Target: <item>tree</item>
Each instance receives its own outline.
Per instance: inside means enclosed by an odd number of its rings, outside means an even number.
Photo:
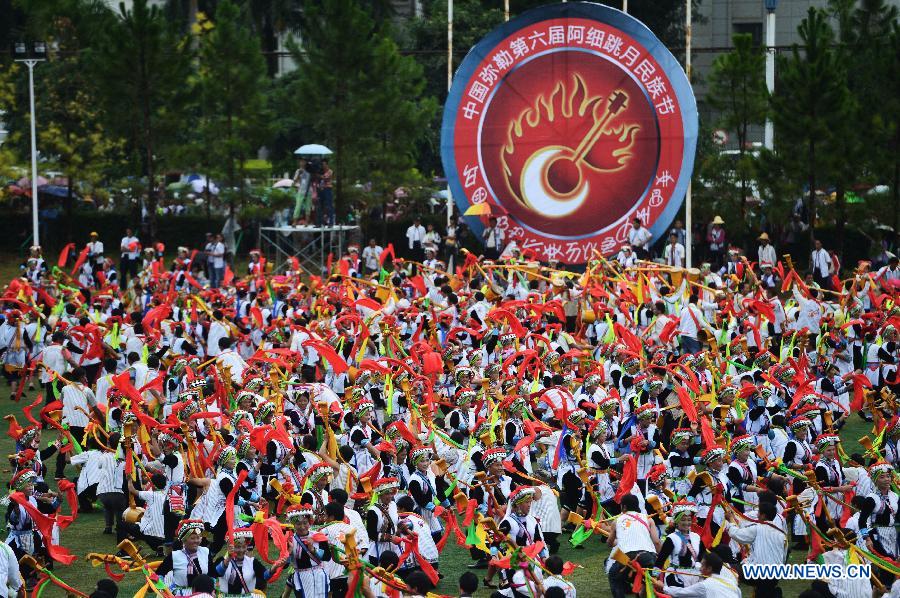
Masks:
[[[873,119],[876,135],[874,145],[882,150],[876,154],[876,165],[885,173],[885,179],[890,181],[893,213],[893,228],[895,232],[900,230],[900,25],[895,20],[890,34],[885,52],[879,59],[879,80],[883,81],[884,100]]]
[[[15,86],[14,82],[15,78],[21,75],[21,71],[10,60],[9,64],[0,63],[0,113],[9,114],[16,107],[15,96]],[[10,177],[12,174],[12,167],[15,162],[15,156],[7,143],[0,144],[0,177]]]
[[[26,3],[29,21],[38,36],[51,42],[48,61],[40,65],[36,81],[37,141],[43,159],[66,176],[68,192],[64,202],[67,219],[66,226],[70,228],[76,183],[96,185],[102,181],[117,161],[123,144],[122,139],[109,133],[103,125],[101,112],[97,99],[99,94],[94,81],[87,72],[82,50],[106,27],[112,24],[112,13],[101,0],[44,0]],[[20,118],[12,119],[16,126],[15,143],[24,150],[30,143],[26,132],[28,114],[23,111]],[[27,90],[23,81],[22,96],[26,98]]]
[[[884,0],[862,0],[856,3],[845,0],[831,0],[832,11],[838,18],[844,58],[848,66],[848,83],[858,109],[849,125],[858,142],[853,156],[845,155],[848,161],[862,161],[857,176],[864,176],[868,183],[889,182],[893,196],[892,222],[895,230],[900,226],[900,134],[897,127],[900,114],[900,44],[899,7],[887,5]]]
[[[778,56],[779,83],[771,102],[772,116],[776,129],[776,139],[779,154],[790,164],[797,176],[805,180],[808,190],[806,204],[811,239],[814,238],[816,218],[816,189],[826,172],[829,158],[827,151],[833,144],[835,133],[850,109],[850,99],[844,70],[837,52],[833,46],[834,34],[828,22],[827,12],[810,7],[807,16],[797,29],[803,44],[793,46],[790,57]]]
[[[291,52],[299,67],[294,95],[296,113],[334,150],[337,202],[342,201],[342,186],[345,180],[370,176],[372,168],[384,168],[388,177],[414,164],[417,144],[438,107],[434,99],[425,95],[425,83],[421,68],[412,58],[401,56],[396,44],[387,32],[388,23],[379,24],[355,0],[323,0],[321,7],[311,7],[307,15],[308,25],[303,31],[303,46],[291,45]]]
[[[747,181],[752,175],[754,168],[752,156],[747,153],[748,130],[751,125],[762,123],[766,118],[768,95],[764,77],[765,67],[765,57],[761,48],[753,45],[752,35],[746,34],[738,34],[733,37],[733,49],[726,54],[720,55],[714,60],[709,77],[709,91],[707,99],[711,106],[719,112],[719,125],[735,133],[738,146],[739,158],[734,170],[738,176],[740,193],[739,202],[743,217],[746,211]]]
[[[425,3],[422,17],[410,20],[403,34],[407,44],[413,47],[415,60],[421,65],[426,78],[426,94],[436,98],[441,105],[447,100],[447,0],[431,0]],[[494,1],[488,4],[478,0],[454,0],[453,65],[455,71],[470,49],[492,30],[503,22],[502,3]],[[439,139],[441,127],[441,115],[437,112],[434,119],[428,126],[428,135],[424,140],[419,164],[421,169],[427,172],[443,170],[440,154]]]
[[[190,50],[184,40],[177,35],[158,7],[148,5],[148,0],[135,0],[130,11],[121,3],[115,22],[100,35],[89,53],[89,63],[102,97],[110,129],[127,140],[131,154],[139,166],[138,170],[147,180],[148,235],[155,239],[157,203],[156,177],[159,168],[178,141],[178,133],[186,127],[183,115],[190,64]]]
[[[212,30],[203,36],[199,45],[197,75],[197,86],[201,118],[197,138],[202,144],[203,161],[209,165],[219,165],[223,172],[228,186],[240,185],[243,193],[243,165],[249,155],[265,141],[268,121],[266,110],[266,65],[260,49],[259,40],[243,24],[246,20],[238,6],[230,0],[223,0],[218,6]],[[229,213],[234,216],[234,194],[230,194]]]

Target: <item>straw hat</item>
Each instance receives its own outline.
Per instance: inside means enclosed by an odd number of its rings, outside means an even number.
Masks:
[[[764,232],[759,235],[758,240],[762,241],[763,240],[769,241],[770,240],[768,234],[765,232]]]
[[[712,224],[717,225],[722,225],[725,223],[721,216],[717,215],[713,218]]]

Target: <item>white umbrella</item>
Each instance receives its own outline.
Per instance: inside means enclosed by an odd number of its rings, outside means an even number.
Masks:
[[[204,192],[207,185],[207,180],[204,176],[204,178],[198,178],[191,180],[189,184],[194,192],[199,194]],[[209,180],[208,184],[210,193],[216,196],[219,192],[219,189],[215,183]]]
[[[274,183],[273,188],[287,188],[293,186],[294,182],[292,179],[284,178]]]
[[[306,156],[324,156],[331,155],[333,152],[325,146],[320,144],[306,144],[298,148],[294,153],[295,155]]]

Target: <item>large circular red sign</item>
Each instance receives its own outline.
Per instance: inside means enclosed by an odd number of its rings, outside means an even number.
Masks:
[[[445,110],[442,144],[443,158],[454,197],[463,210],[474,203],[489,202],[508,238],[539,257],[573,263],[585,262],[596,252],[607,254],[615,251],[626,237],[630,219],[638,217],[656,234],[667,226],[682,199],[693,162],[696,134],[696,106],[679,65],[643,25],[621,12],[600,5],[569,3],[536,9],[494,31],[474,48],[460,67]]]

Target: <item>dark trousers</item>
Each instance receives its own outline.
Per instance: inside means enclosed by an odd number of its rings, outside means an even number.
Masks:
[[[325,225],[330,226],[335,224],[335,212],[333,198],[333,193],[331,188],[323,188],[319,190],[318,196],[320,207],[318,214],[318,223],[320,226]]]
[[[753,587],[755,596],[769,598],[782,598],[782,590],[778,585],[778,579],[759,579],[749,580],[744,577],[742,571],[741,576],[743,582]]]
[[[96,497],[97,484],[94,483],[78,494],[79,512],[93,512],[93,503],[97,496]]]
[[[128,278],[135,278],[137,275],[137,259],[131,259],[127,257],[121,257],[120,264],[119,273],[121,280],[120,288],[124,289],[127,285]]]
[[[52,381],[47,383],[41,383],[42,392],[44,396],[44,400],[45,404],[49,404],[55,400],[53,389],[55,384],[57,389],[58,387],[55,381]],[[41,426],[46,428],[46,425]]]
[[[212,539],[210,546],[210,554],[214,556],[226,545],[227,523],[226,518],[223,513],[216,524],[212,527],[211,532]]]
[[[123,522],[126,534],[131,536],[137,540],[141,540],[145,542],[155,551],[164,545],[166,539],[147,535],[140,531],[139,525],[137,523]]]
[[[114,522],[115,524],[116,538],[117,544],[127,537],[126,531],[123,525],[122,515],[127,505],[124,493],[118,492],[111,492],[98,494],[98,498],[104,509],[105,529],[112,529]]]
[[[347,577],[341,577],[339,578],[331,579],[330,582],[331,595],[335,597],[342,597],[346,595],[349,587]]]
[[[611,566],[608,576],[611,593],[614,598],[624,598],[628,595],[630,595],[632,574],[630,568],[615,562]],[[641,551],[626,552],[627,556],[633,560],[637,559],[640,564],[644,567],[652,567],[655,562],[655,553]]]
[[[830,277],[826,276],[821,276],[817,273],[814,273],[813,276],[814,282],[821,288],[825,290],[831,290],[832,284]]]

